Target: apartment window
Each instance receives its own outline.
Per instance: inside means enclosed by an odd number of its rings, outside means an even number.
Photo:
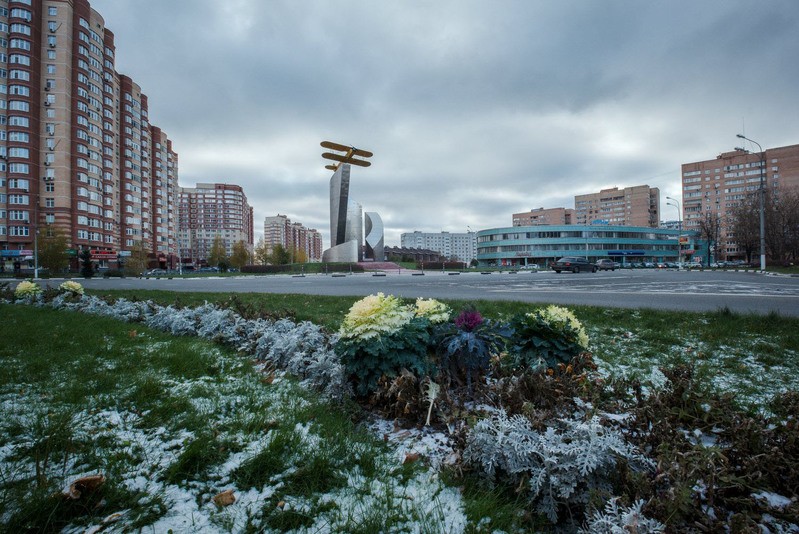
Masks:
[[[11,126],[29,127],[29,120],[27,117],[15,116],[10,116],[7,123]]]
[[[54,198],[46,198],[45,201],[45,207],[49,208],[53,208],[55,207],[55,203]]]
[[[28,102],[15,100],[11,100],[9,103],[9,110],[28,112],[30,111],[30,105]]]
[[[20,70],[12,69],[9,74],[9,79],[15,79],[27,81],[30,81],[30,73],[26,71]]]
[[[51,49],[47,51],[47,59],[50,60],[56,60],[56,51]]]
[[[32,21],[32,16],[30,11],[23,9],[15,8],[11,10],[11,14],[9,15],[13,18],[20,18],[28,22]]]
[[[48,192],[53,192],[55,191],[54,184],[50,182],[47,182],[45,186],[45,191]]]
[[[10,85],[8,89],[9,94],[23,96],[30,96],[30,90],[28,87],[19,85]],[[15,108],[10,108],[13,109]]]
[[[26,226],[9,226],[9,236],[29,236],[29,228]]]
[[[16,23],[10,25],[10,33],[19,33],[30,36],[31,34],[31,30],[29,26],[22,24]]]
[[[24,50],[29,51],[31,50],[31,44],[28,40],[20,39],[15,38],[10,40],[10,48],[15,48]]]
[[[31,60],[29,56],[20,54],[10,54],[9,59],[9,63],[30,66]]]

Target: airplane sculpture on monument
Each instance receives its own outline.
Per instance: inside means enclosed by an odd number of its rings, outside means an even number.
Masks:
[[[325,168],[334,171],[330,181],[330,211],[331,247],[323,252],[322,262],[357,262],[362,260],[363,240],[363,218],[361,205],[349,198],[350,165],[369,167],[372,163],[361,158],[368,158],[372,156],[372,152],[328,141],[323,141],[320,146],[336,152],[326,152],[322,153],[323,158],[337,162],[336,164],[327,164]]]

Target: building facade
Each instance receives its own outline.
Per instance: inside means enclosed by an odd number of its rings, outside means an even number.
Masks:
[[[547,208],[543,208],[533,209],[527,212],[513,214],[512,219],[512,226],[565,225],[573,223],[574,213],[573,209],[558,207],[560,208]]]
[[[760,190],[762,178],[763,185],[770,193],[778,196],[781,190],[799,190],[799,144],[769,149],[761,153],[737,150],[720,154],[714,159],[683,164],[681,168],[682,190],[683,228],[699,231],[700,222],[708,217],[717,218],[719,230],[719,249],[717,255],[719,259],[744,259],[744,251],[739,248],[728,226],[729,215],[732,208],[748,195],[755,194]]]
[[[300,222],[292,222],[287,216],[279,214],[273,217],[266,217],[264,223],[264,243],[270,255],[275,245],[282,245],[291,255],[299,251],[303,253],[307,262],[320,262],[322,258],[322,236],[316,229],[305,228]],[[294,257],[291,262],[297,261],[298,258]]]
[[[704,250],[693,232],[646,227],[591,225],[563,225],[559,226],[545,226],[511,227],[482,230],[477,232],[477,258],[480,265],[515,267],[533,264],[546,266],[564,256],[582,256],[592,262],[608,258],[623,264],[630,262],[667,262],[690,261],[693,257],[701,258]]]
[[[178,158],[165,134],[150,124],[146,97],[132,79],[115,71],[115,37],[87,0],[11,0],[0,3],[0,192],[0,256],[32,260],[37,236],[59,232],[67,236],[71,250],[90,249],[99,266],[112,266],[120,251],[131,250],[135,243],[143,244],[153,260],[157,257],[161,263],[174,263]]]
[[[660,218],[660,210],[659,189],[643,185],[628,187],[620,190],[616,188],[604,189],[597,193],[579,195],[575,195],[574,224],[580,225],[601,224],[624,226],[637,226],[658,228]]]
[[[228,256],[232,255],[234,245],[242,241],[252,254],[254,236],[253,211],[242,188],[237,185],[218,183],[199,183],[193,188],[179,188],[178,233],[178,241],[181,260],[184,266],[190,265],[197,266],[206,265],[213,245],[217,237],[221,238]]]
[[[401,247],[406,248],[427,249],[435,251],[439,253],[444,257],[456,261],[462,261],[468,263],[477,257],[477,242],[475,232],[457,233],[444,232],[434,233],[426,233],[418,231],[401,234]]]

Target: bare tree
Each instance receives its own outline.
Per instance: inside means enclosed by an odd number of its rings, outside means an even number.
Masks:
[[[770,259],[774,262],[782,264],[797,258],[799,235],[799,193],[794,190],[782,190],[777,194],[771,191],[766,191],[765,206],[765,216],[766,222],[765,227],[766,243]]]
[[[698,221],[699,231],[699,238],[707,243],[708,248],[707,257],[707,265],[711,264],[711,252],[715,251],[718,246],[718,242],[720,237],[721,223],[721,218],[716,212],[709,213],[706,214],[705,218]]]
[[[727,228],[732,232],[732,237],[739,248],[743,250],[748,263],[752,261],[753,257],[759,249],[760,230],[759,227],[759,193],[753,193],[748,195],[737,204],[731,208],[728,218],[728,224]]]

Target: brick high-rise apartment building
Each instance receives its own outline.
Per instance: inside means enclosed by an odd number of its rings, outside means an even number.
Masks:
[[[720,259],[742,258],[744,254],[736,245],[733,236],[728,235],[727,220],[731,208],[747,195],[759,191],[762,174],[766,189],[778,194],[780,190],[799,189],[799,145],[791,145],[782,147],[766,149],[764,153],[737,150],[720,154],[714,159],[682,164],[683,228],[699,231],[699,221],[709,216],[717,217],[720,223],[720,241],[722,247]]]
[[[308,262],[320,262],[322,258],[322,236],[317,230],[307,228],[298,222],[292,223],[287,216],[278,214],[277,216],[265,218],[264,227],[264,242],[270,254],[274,246],[279,244],[290,251],[303,251]]]
[[[533,209],[527,212],[519,213],[514,213],[512,217],[512,226],[527,226],[550,225],[566,225],[571,224],[574,217],[574,210],[562,207],[556,208],[543,208]]]
[[[616,225],[646,227],[658,227],[660,218],[660,210],[659,189],[643,185],[623,188],[621,191],[617,188],[603,189],[598,193],[575,195],[574,225],[594,224],[600,222],[611,225]]]
[[[178,236],[180,255],[184,264],[199,265],[206,263],[216,237],[221,237],[228,256],[232,255],[234,245],[241,240],[252,254],[254,236],[253,221],[253,211],[242,188],[237,185],[217,183],[199,183],[193,188],[179,188],[179,211]]]
[[[101,265],[114,264],[119,251],[131,250],[138,241],[144,244],[152,259],[165,267],[175,266],[176,234],[177,155],[165,133],[150,124],[146,97],[132,79],[116,72],[114,36],[87,0],[0,0],[0,251],[3,260],[29,256],[35,245],[34,237],[58,230],[67,236],[71,249],[88,248]]]

